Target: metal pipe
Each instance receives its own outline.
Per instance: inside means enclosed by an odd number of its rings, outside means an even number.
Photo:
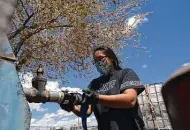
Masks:
[[[44,91],[41,91],[43,92],[37,90],[36,88],[33,87],[29,88],[23,88],[27,101],[31,103],[38,103],[55,102],[61,104],[68,104],[66,103],[70,101],[66,101],[65,96],[66,93],[69,93],[66,91],[49,91],[45,89]],[[75,97],[75,101],[72,103],[76,105],[81,103],[82,97],[80,93],[72,93],[72,97],[73,96]]]
[[[41,92],[36,89],[37,88],[31,87],[33,88],[24,88],[24,92],[26,97],[28,101],[28,102],[32,103],[32,102],[36,103],[40,103],[40,102],[44,103],[49,102],[54,102],[61,103],[63,101],[64,97],[64,92],[58,91],[51,91],[45,90]]]

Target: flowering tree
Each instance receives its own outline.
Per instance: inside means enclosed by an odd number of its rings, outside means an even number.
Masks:
[[[105,0],[103,1],[95,0],[28,0],[18,0],[18,4],[8,30],[7,34],[13,48],[15,56],[18,58],[17,65],[18,70],[25,69],[32,69],[41,63],[57,72],[67,72],[70,70],[74,70],[77,72],[83,72],[79,74],[90,72],[91,68],[92,52],[93,48],[99,45],[105,45],[115,49],[121,49],[127,45],[129,39],[135,41],[130,46],[136,47],[140,46],[137,40],[140,35],[136,30],[137,23],[140,24],[148,13],[140,13],[135,15],[135,21],[131,23],[125,21],[131,16],[130,12],[146,2],[145,0],[128,0],[124,1],[114,0]]]

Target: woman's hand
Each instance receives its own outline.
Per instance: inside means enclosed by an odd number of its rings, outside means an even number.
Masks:
[[[93,104],[99,104],[97,103],[103,104],[108,107],[113,108],[131,108],[135,106],[137,98],[137,90],[132,88],[131,89],[127,89],[120,94],[114,95],[101,95],[95,92],[88,89],[87,90],[83,90],[84,94],[83,93],[83,98],[82,103]]]
[[[72,104],[60,104],[60,107],[64,110],[68,112],[70,112],[74,110],[74,105]]]
[[[95,92],[88,89],[84,89],[86,90],[83,90],[82,100],[82,104],[97,104],[99,100],[99,94]]]

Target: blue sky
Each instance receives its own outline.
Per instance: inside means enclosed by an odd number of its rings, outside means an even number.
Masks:
[[[189,24],[190,22],[190,16],[189,14],[190,10],[189,6],[190,4],[189,0],[152,0],[145,4],[141,9],[143,12],[148,11],[155,11],[148,16],[148,22],[145,23],[140,27],[139,32],[145,34],[147,38],[146,39],[142,38],[141,41],[142,46],[148,47],[152,50],[147,53],[141,53],[138,57],[127,59],[125,58],[130,56],[134,50],[130,48],[126,48],[121,58],[124,61],[122,65],[123,68],[128,67],[133,69],[139,76],[142,82],[145,84],[160,82],[164,82],[168,77],[180,67],[184,64],[190,62],[190,28]],[[56,104],[51,103],[47,103],[39,106],[42,108],[46,108],[49,110],[42,112],[38,112],[34,110],[32,112],[32,118],[39,120],[43,118],[44,114],[50,113],[54,113],[61,108]],[[90,79],[77,79],[72,76],[72,74],[67,74],[67,79],[69,79],[70,83],[60,85],[63,87],[86,88],[90,81]],[[73,119],[76,117],[72,115],[67,118],[69,119]]]
[[[132,68],[137,72],[143,83],[149,83],[162,82],[166,80],[171,74],[183,64],[190,61],[189,53],[190,47],[190,25],[189,27],[190,20],[190,16],[189,14],[190,10],[189,6],[190,2],[189,0],[184,0],[180,1],[176,0],[170,1],[172,0],[152,0],[147,3],[142,9],[144,11],[155,11],[148,16],[149,21],[141,27],[139,31],[147,36],[147,39],[142,39],[141,44],[151,49],[150,53],[142,53],[138,58],[129,59],[125,65]],[[125,51],[125,56],[130,55],[130,52]],[[142,67],[144,64],[144,68]]]

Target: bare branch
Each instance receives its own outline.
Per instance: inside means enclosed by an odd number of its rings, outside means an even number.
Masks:
[[[25,7],[23,2],[21,1],[23,0],[18,0],[22,3],[21,4],[25,11],[29,19],[30,16],[26,8]]]
[[[9,39],[10,40],[20,33],[22,31],[25,29],[26,29],[27,26],[26,25],[29,21],[34,15],[34,13],[32,14],[27,18],[23,24],[23,26],[15,31],[16,32],[10,33],[12,34],[8,37]]]

